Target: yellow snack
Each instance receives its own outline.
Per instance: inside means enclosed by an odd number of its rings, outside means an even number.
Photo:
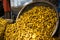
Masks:
[[[29,9],[28,11],[23,13],[23,15],[21,15],[19,19],[17,19],[16,23],[8,25],[6,29],[5,36],[5,40],[55,40],[55,38],[51,38],[51,36],[53,32],[56,25],[57,19],[58,19],[56,14],[55,10],[48,7],[42,6],[37,6],[33,7],[30,11]]]
[[[2,36],[4,31],[7,24],[7,20],[6,20],[2,18],[0,18],[0,38]]]

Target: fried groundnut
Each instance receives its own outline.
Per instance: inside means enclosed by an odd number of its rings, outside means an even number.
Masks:
[[[51,7],[40,6],[36,6],[34,7],[30,10],[28,10],[28,11],[23,13],[23,15],[19,16],[21,17],[17,19],[16,23],[12,24],[7,26],[5,34],[5,40],[56,40],[53,38],[51,38],[52,32],[54,31],[56,24],[58,18],[57,17],[55,10],[50,8]]]
[[[29,40],[31,37],[33,39],[36,37],[37,34],[36,33],[34,33],[34,31],[31,29],[27,27],[27,28],[24,28],[24,27],[21,26],[21,27],[18,27],[18,25],[16,23],[15,24],[11,24],[7,26],[7,28],[6,28],[6,32],[5,32],[5,40]],[[21,28],[21,27],[23,27]],[[37,31],[36,32],[37,32]]]
[[[41,33],[44,33],[46,31],[46,33],[48,33],[48,35],[50,35],[50,37],[53,31],[54,31],[55,26],[54,25],[56,25],[56,22],[57,22],[57,15],[56,15],[56,12],[54,11],[55,10],[48,7],[44,7],[44,6],[37,6],[28,11],[28,12],[23,13],[23,15],[21,15],[19,19],[22,19],[17,22],[21,21],[24,22],[26,24],[26,26],[32,28],[32,29],[36,29],[36,28],[39,29],[40,28],[41,29]],[[45,29],[43,30],[43,29]],[[44,31],[44,30],[46,30]],[[48,31],[47,31],[48,30]]]
[[[2,36],[4,31],[7,24],[7,20],[6,20],[2,18],[0,18],[0,38]]]

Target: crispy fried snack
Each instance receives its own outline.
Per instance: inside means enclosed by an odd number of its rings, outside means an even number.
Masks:
[[[19,19],[17,19],[16,23],[8,25],[5,32],[5,40],[56,40],[53,38],[51,38],[52,32],[54,31],[56,24],[58,18],[57,17],[55,10],[48,7],[42,6],[36,6],[34,7],[30,10],[26,12],[25,12],[21,15]]]
[[[2,18],[0,18],[0,38],[2,34],[3,36],[3,33],[7,24],[8,21]]]

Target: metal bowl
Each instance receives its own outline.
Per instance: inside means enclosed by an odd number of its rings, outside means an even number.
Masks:
[[[43,1],[39,1],[41,2],[35,2],[27,3],[20,11],[16,19],[17,20],[18,19],[20,15],[23,15],[21,14],[29,10],[35,6],[46,6],[51,8],[55,10],[57,14],[57,17],[58,19],[56,23],[56,27],[51,36],[52,36],[56,33],[57,27],[58,29],[59,18],[57,10],[55,6],[49,2]]]

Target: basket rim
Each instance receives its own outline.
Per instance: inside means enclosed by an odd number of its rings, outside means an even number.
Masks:
[[[58,12],[55,6],[55,5],[52,4],[52,3],[45,1],[38,1],[40,2],[36,1],[38,2],[31,2],[26,5],[24,5],[24,6],[19,12],[16,19],[17,22],[17,18],[18,19],[20,14],[24,9],[26,7],[31,4],[36,3],[41,3],[42,2],[47,3],[52,6],[53,6],[57,14],[57,17],[58,19],[56,23],[56,27],[51,36],[51,37],[54,36],[54,35],[56,32],[58,28],[59,21],[59,17]]]

